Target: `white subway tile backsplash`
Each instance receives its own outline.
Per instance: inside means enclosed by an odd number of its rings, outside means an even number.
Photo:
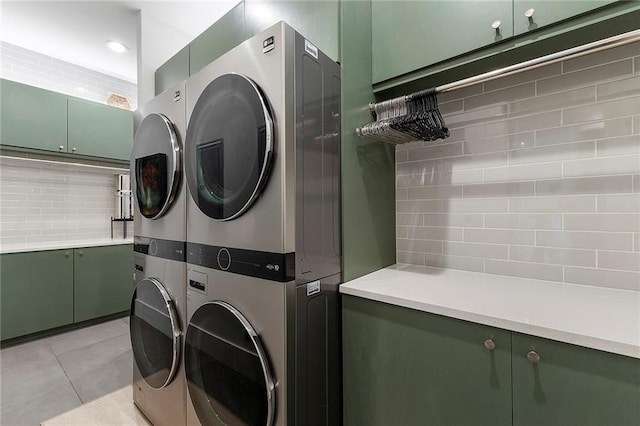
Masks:
[[[635,253],[615,251],[598,251],[598,267],[603,269],[622,270],[633,271],[640,272],[640,253]]]
[[[534,195],[534,181],[527,181],[525,182],[513,182],[495,183],[477,184],[463,185],[463,198],[495,198]]]
[[[563,281],[563,267],[558,265],[548,265],[542,264],[500,260],[485,259],[485,272],[492,274],[512,276],[553,281]]]
[[[527,230],[483,229],[464,229],[464,242],[476,242],[498,244],[510,244],[531,245],[535,245],[535,232],[532,230]]]
[[[518,133],[555,127],[559,126],[561,123],[561,111],[551,111],[528,116],[510,119],[494,123],[487,124],[485,127],[485,136],[489,137],[510,134]]]
[[[509,249],[507,245],[460,242],[445,242],[443,246],[443,251],[446,255],[496,259],[508,259]]]
[[[537,197],[518,197],[510,198],[509,203],[509,213],[552,213],[557,212],[566,213],[571,212],[576,213],[596,212],[596,196],[549,196],[545,197],[539,196]]]
[[[601,214],[564,214],[564,229],[569,230],[592,231],[617,232],[640,232],[640,215],[636,214],[618,213],[605,213]]]
[[[509,260],[549,264],[578,266],[587,267],[596,267],[596,250],[581,250],[558,248],[546,248],[527,246],[509,246]]]
[[[565,267],[565,282],[603,287],[614,288],[629,290],[640,291],[640,273],[627,271],[587,268],[569,267]]]
[[[598,85],[597,90],[597,101],[604,101],[614,99],[640,95],[640,77],[631,78]]]
[[[70,171],[62,166],[55,168],[34,163],[26,165],[3,164],[1,168],[0,189],[1,198],[0,239],[1,243],[20,242],[45,242],[84,238],[88,235],[92,238],[108,238],[110,234],[110,217],[115,215],[115,201],[116,181],[113,175]],[[120,226],[116,234],[121,233]]]
[[[576,89],[558,93],[537,97],[521,101],[514,102],[509,105],[509,116],[513,117],[537,113],[545,111],[553,110],[592,103],[596,100],[596,90],[595,86],[591,86],[584,88]]]
[[[620,61],[620,60],[636,56],[640,54],[640,43],[633,43],[605,50],[580,57],[567,60],[563,62],[563,70],[565,73],[575,71],[580,69],[589,68],[603,64]]]
[[[563,111],[563,124],[575,124],[593,121],[598,121],[615,118],[632,116],[640,113],[640,97],[633,97],[623,99],[598,103],[592,105],[570,108]]]
[[[551,229],[555,230],[562,229],[562,214],[529,214],[511,213],[509,214],[485,214],[485,228],[514,229]]]
[[[562,162],[551,162],[553,163],[531,164],[505,167],[491,168],[484,169],[484,182],[510,182],[526,180],[560,178],[562,177]]]
[[[622,175],[635,173],[640,171],[640,155],[625,155],[627,156],[605,157],[574,161],[564,161],[564,177],[589,176],[615,175],[620,174]]]
[[[557,247],[574,248],[591,249],[631,251],[633,246],[632,233],[598,232],[587,231],[583,232],[571,231],[552,231],[540,230],[536,232],[536,245],[543,247]]]
[[[570,178],[551,180],[544,180],[536,181],[536,196],[542,196],[573,195],[586,194],[617,193],[628,193],[632,191],[632,179],[630,175],[625,175],[621,176],[602,176],[578,178]]]
[[[470,257],[461,257],[444,255],[432,254],[428,253],[425,257],[425,265],[427,266],[441,268],[446,268],[478,272],[484,272],[484,261],[481,259]]]
[[[418,142],[397,147],[397,239],[398,261],[438,267],[478,271],[488,273],[590,285],[640,290],[640,85],[640,42],[509,76],[438,96],[452,136],[439,145]]]
[[[537,146],[560,144],[565,143],[608,138],[632,134],[632,119],[629,117],[622,118],[602,121],[561,127],[537,131],[535,141]]]
[[[562,75],[548,78],[537,81],[537,94],[542,95],[550,93],[563,91],[582,86],[591,85],[599,81],[617,79],[628,77],[632,75],[632,59],[626,59],[624,60],[568,73],[566,69]]]
[[[625,194],[623,195],[599,195],[597,198],[597,211],[600,213],[618,213],[633,212],[640,213],[640,194]]]
[[[499,105],[515,101],[516,100],[530,98],[535,96],[535,83],[531,82],[520,85],[502,89],[470,97],[464,99],[464,109],[468,111],[473,109],[484,108],[498,104]]]
[[[640,135],[633,135],[631,136],[627,136],[598,140],[596,143],[596,154],[598,157],[627,155],[628,154],[636,155],[640,154]]]

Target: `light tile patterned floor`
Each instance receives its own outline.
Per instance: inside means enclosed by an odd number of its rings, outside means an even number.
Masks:
[[[0,350],[0,424],[4,426],[35,426],[46,420],[67,412],[99,398],[131,385],[133,359],[129,337],[128,318],[115,320]]]

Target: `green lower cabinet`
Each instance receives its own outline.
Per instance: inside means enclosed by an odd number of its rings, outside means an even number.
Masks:
[[[0,256],[0,317],[1,339],[5,340],[73,323],[73,250],[56,250],[36,252],[4,254]]]
[[[640,359],[632,358],[530,336],[513,333],[512,341],[513,387],[513,424],[517,426],[531,425],[560,426],[578,425],[582,426],[595,425],[611,426],[640,425]],[[540,357],[536,364],[529,360],[527,355],[531,350]],[[533,352],[530,356],[535,360]]]
[[[344,422],[345,426],[362,425],[511,425],[511,335],[507,331],[350,296],[343,296],[343,360]],[[495,346],[493,350],[486,349],[484,342],[491,339]]]
[[[79,322],[121,312],[128,310],[133,289],[133,252],[131,244],[110,246],[74,249],[74,322]]]

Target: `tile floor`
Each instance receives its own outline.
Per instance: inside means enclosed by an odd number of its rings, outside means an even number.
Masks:
[[[129,336],[128,317],[111,321],[0,350],[0,426],[35,426],[46,420],[61,414],[127,386],[131,384],[133,359]]]

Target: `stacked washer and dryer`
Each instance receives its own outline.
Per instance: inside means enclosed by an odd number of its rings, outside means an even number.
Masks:
[[[183,175],[183,139],[187,125],[183,83],[161,94],[135,113],[136,131],[130,165],[132,190],[135,202],[134,229],[134,275],[136,284],[132,299],[130,313],[130,332],[134,359],[133,374],[133,398],[136,405],[155,426],[174,426],[184,424],[186,401],[185,379],[181,353],[183,348],[183,327],[186,321],[186,190]]]
[[[188,190],[182,192],[186,206],[186,265],[182,291],[187,303],[167,289],[167,269],[158,269],[162,262],[181,262],[165,258],[152,270],[149,266],[152,251],[160,253],[159,239],[177,241],[160,234],[142,239],[136,222],[136,246],[149,242],[144,254],[144,279],[138,283],[132,304],[132,340],[135,355],[137,344],[167,350],[163,355],[146,350],[143,357],[135,356],[134,401],[154,424],[221,425],[332,425],[341,423],[341,367],[339,285],[341,281],[340,140],[340,67],[282,21],[233,49],[188,79],[185,86],[188,123],[184,144],[184,175]],[[179,336],[183,336],[183,355],[172,381],[169,364],[180,351]],[[172,385],[183,386],[184,396],[172,392]],[[172,321],[171,307],[175,307],[177,322]],[[133,148],[132,175],[137,157]],[[140,158],[156,155],[145,151]],[[159,219],[149,219],[153,227]]]

